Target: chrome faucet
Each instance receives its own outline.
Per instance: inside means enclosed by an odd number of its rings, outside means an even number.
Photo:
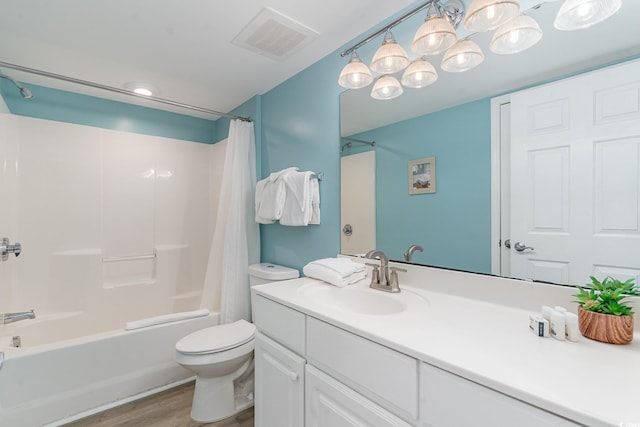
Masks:
[[[2,320],[1,324],[7,324],[12,323],[23,320],[31,319],[35,319],[35,314],[33,308],[31,311],[23,312],[9,313],[5,313],[1,315]]]
[[[401,271],[406,272],[406,270],[400,268],[388,266],[389,258],[381,251],[375,249],[368,252],[365,256],[367,258],[374,259],[378,258],[380,261],[380,265],[369,263],[365,264],[373,267],[371,282],[370,287],[374,289],[395,293],[400,292],[399,281],[397,271]]]
[[[417,251],[419,252],[423,252],[423,247],[419,245],[411,245],[404,254],[405,261],[407,262],[411,262],[411,260],[413,253]]]

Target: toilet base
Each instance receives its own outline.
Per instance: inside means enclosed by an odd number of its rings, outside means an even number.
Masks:
[[[196,378],[193,400],[190,417],[195,421],[208,423],[215,422],[230,417],[253,405],[253,402],[245,398],[237,399],[234,392],[234,380],[240,376],[248,367],[252,360],[248,360],[241,368],[231,374],[221,377],[209,378],[198,376]]]

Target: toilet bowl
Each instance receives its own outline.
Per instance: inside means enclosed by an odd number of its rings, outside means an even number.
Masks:
[[[196,375],[196,381],[190,418],[199,422],[214,422],[231,416],[253,405],[252,392],[245,392],[243,396],[236,396],[235,381],[252,373],[254,341],[256,330],[253,324],[243,319],[231,323],[207,328],[189,334],[176,343],[175,358],[176,362]],[[250,286],[300,277],[298,270],[267,263],[249,265]]]

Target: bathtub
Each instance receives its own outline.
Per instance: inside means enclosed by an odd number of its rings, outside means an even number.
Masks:
[[[77,338],[30,346],[29,342],[51,342],[60,323],[78,323],[79,318],[73,313],[64,313],[32,325],[26,321],[0,327],[5,328],[16,325],[10,332],[19,332],[25,346],[18,348],[7,346],[10,337],[4,335],[0,349],[6,356],[0,371],[0,426],[29,427],[44,425],[57,426],[100,411],[162,390],[189,380],[192,374],[174,362],[175,343],[182,337],[194,331],[219,324],[219,313],[211,313],[206,316],[149,326],[133,330],[118,330]]]

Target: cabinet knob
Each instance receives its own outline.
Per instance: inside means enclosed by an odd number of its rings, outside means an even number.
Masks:
[[[298,375],[294,372],[289,372],[288,377],[289,375],[289,378],[292,382],[297,381],[298,377]]]

